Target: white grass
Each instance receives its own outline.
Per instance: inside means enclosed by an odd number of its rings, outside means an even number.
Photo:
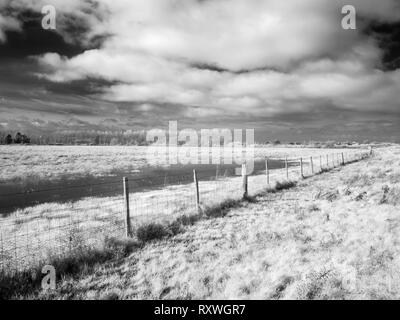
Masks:
[[[400,218],[399,214],[400,160],[400,146],[376,150],[375,157],[302,181],[296,188],[278,193],[267,193],[259,197],[256,202],[244,203],[241,207],[232,209],[226,217],[201,221],[173,238],[149,245],[125,259],[104,265],[90,275],[75,279],[71,278],[59,283],[59,289],[53,294],[39,293],[40,298],[101,298],[109,294],[122,299],[344,299],[365,299],[398,298],[400,291],[400,255]],[[348,283],[348,279],[356,279],[355,283]],[[352,278],[354,270],[356,277]]]
[[[124,227],[125,210],[122,195],[121,196],[101,198],[86,198],[78,201],[66,203],[47,203],[17,210],[5,218],[0,219],[0,253],[4,267],[11,267],[23,268],[40,259],[44,259],[49,254],[63,253],[80,245],[101,245],[105,236],[121,236],[125,234]],[[160,190],[130,193],[131,222],[134,230],[143,224],[150,222],[170,222],[180,216],[196,214],[194,184],[167,186]],[[240,199],[242,195],[242,178],[237,176],[232,178],[222,178],[217,181],[199,181],[201,205],[203,209],[217,205],[228,199]],[[271,170],[270,186],[266,182],[266,178],[264,174],[249,177],[249,195],[252,196],[280,181],[286,180],[286,170]],[[297,150],[296,156],[306,156],[321,149],[289,149],[277,148],[268,150],[268,155],[273,156],[286,155],[291,156],[291,150]],[[300,172],[298,167],[292,167],[290,171],[290,180],[296,180],[300,179]],[[309,164],[305,163],[304,174],[311,174]],[[318,161],[315,165],[316,172],[320,170]],[[333,150],[321,150],[327,153]]]

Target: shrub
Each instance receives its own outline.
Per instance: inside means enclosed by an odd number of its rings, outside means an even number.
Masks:
[[[278,191],[289,189],[295,187],[297,183],[293,181],[285,181],[281,182],[277,181],[275,186],[275,190]]]
[[[169,233],[166,227],[160,224],[156,223],[148,223],[150,224],[143,225],[138,228],[136,232],[136,237],[137,235],[138,240],[144,243],[150,241],[158,239],[161,239],[168,235],[169,235]]]
[[[242,204],[240,200],[227,199],[221,203],[211,207],[207,207],[204,213],[207,217],[222,217],[226,215],[231,208],[237,207]]]
[[[192,225],[200,219],[200,216],[196,215],[192,215],[186,216],[188,215],[184,215],[179,217],[176,219],[176,222],[183,226]]]
[[[174,221],[168,225],[168,230],[170,234],[171,235],[173,236],[181,232],[182,230],[182,224],[178,221],[176,220]]]
[[[133,240],[129,238],[127,239],[120,239],[113,237],[106,237],[104,243],[105,250],[113,252],[116,258],[123,257],[124,257],[130,254],[131,252],[140,247],[140,244]]]

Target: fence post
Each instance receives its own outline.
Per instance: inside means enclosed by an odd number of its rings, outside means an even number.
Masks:
[[[286,176],[287,180],[289,180],[288,164],[288,160],[286,156],[285,158],[285,162]]]
[[[314,173],[314,167],[313,162],[313,158],[311,155],[310,160],[311,170],[312,176]]]
[[[329,169],[329,153],[328,155],[327,153],[326,158],[327,169]]]
[[[341,155],[342,157],[342,164],[344,167],[345,164],[344,155],[343,151]]]
[[[199,189],[197,174],[196,170],[194,168],[193,173],[195,187],[196,197],[196,206],[198,214],[201,214],[200,206]]]
[[[129,186],[128,179],[129,178],[125,177],[123,179],[123,187],[124,193],[125,207],[126,213],[125,220],[126,232],[126,236],[129,237],[131,236],[131,224],[130,217],[129,198]]]
[[[303,160],[301,156],[300,161],[301,174],[301,178],[304,178],[303,171]]]
[[[268,162],[268,158],[266,158],[265,161],[266,172],[267,182],[268,186],[270,183],[269,171]]]
[[[246,164],[242,164],[242,170],[243,186],[242,184],[243,190],[243,199],[246,199],[248,195],[248,180]]]
[[[319,159],[320,157],[320,171],[322,171],[323,170],[322,165],[322,155],[320,155]]]
[[[1,265],[0,272],[4,271],[5,269],[5,265],[4,252],[3,237],[3,233],[1,227],[0,229],[0,235],[1,251]]]

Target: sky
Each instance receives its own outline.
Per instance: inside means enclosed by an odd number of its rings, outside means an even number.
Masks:
[[[36,133],[95,130],[147,130],[166,127],[169,120],[177,120],[179,128],[228,128],[255,129],[256,141],[363,140],[400,142],[400,1],[394,0],[359,0],[77,0],[0,0],[0,131]],[[356,8],[357,26],[356,30],[343,30],[342,25],[342,7],[349,4]],[[42,7],[51,4],[56,8],[56,30],[42,29]]]

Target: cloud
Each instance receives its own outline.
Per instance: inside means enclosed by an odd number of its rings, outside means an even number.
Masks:
[[[5,32],[8,31],[17,31],[21,30],[21,27],[20,22],[12,17],[6,17],[1,14],[0,15],[0,43],[2,43],[6,41],[6,36]]]
[[[332,106],[346,110],[398,112],[400,108],[396,93],[400,90],[400,74],[398,70],[381,71],[383,52],[376,39],[364,32],[370,21],[391,22],[400,21],[400,6],[397,0],[381,0],[378,7],[375,0],[355,0],[351,3],[357,8],[358,18],[358,30],[342,30],[341,25],[341,7],[347,3],[341,0],[268,0],[264,1],[230,0],[198,1],[127,0],[82,1],[67,2],[59,0],[45,1],[55,5],[61,16],[75,15],[87,21],[87,29],[82,40],[76,39],[62,26],[60,32],[66,39],[89,42],[98,35],[105,34],[109,35],[99,48],[89,50],[70,58],[54,53],[47,53],[36,57],[43,71],[38,76],[51,82],[66,83],[87,79],[102,79],[111,82],[96,98],[119,103],[136,103],[144,105],[185,105],[198,117],[211,117],[217,114],[247,114],[269,116],[285,113],[309,112]],[[26,6],[28,1],[16,0]]]
[[[102,5],[102,1],[86,0],[68,0],[70,1],[58,0],[3,0],[0,4],[0,11],[8,13],[7,17],[0,15],[0,41],[6,41],[5,32],[10,30],[23,31],[22,27],[24,20],[21,16],[22,13],[27,12],[38,14],[39,18],[43,16],[42,11],[43,7],[49,5],[54,6],[56,10],[56,28],[55,32],[62,36],[66,42],[73,44],[78,43],[87,45],[97,37],[106,34],[106,25],[102,22],[107,16],[106,8]],[[41,26],[41,20],[35,22]]]

